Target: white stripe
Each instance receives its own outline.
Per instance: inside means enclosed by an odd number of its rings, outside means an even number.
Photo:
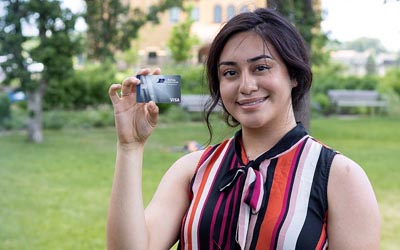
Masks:
[[[319,158],[322,145],[313,141],[314,140],[309,140],[312,144],[310,150],[306,156],[307,157],[304,164],[304,169],[300,180],[298,196],[297,195],[295,211],[291,222],[286,233],[283,249],[288,250],[295,249],[297,241],[305,220],[307,213],[308,205],[312,184],[317,163]]]
[[[227,150],[231,144],[231,139],[226,145],[216,161],[213,166],[208,166],[209,160],[214,155],[215,151],[211,154],[201,167],[205,165],[212,168],[204,188],[198,204],[198,209],[203,207],[205,200],[209,194],[210,187],[211,187],[215,177],[215,175],[219,168],[221,162],[224,157]],[[194,215],[193,221],[192,228],[188,228],[189,219],[187,219],[185,223],[184,234],[185,242],[188,237],[187,232],[191,230],[192,238],[192,243],[195,250],[198,246],[198,236],[197,238],[198,225],[201,213],[201,210],[199,210],[194,212],[195,216]],[[189,217],[192,213],[193,208],[192,204],[189,209],[188,213]],[[197,199],[196,195],[193,200]],[[204,174],[203,176],[200,178],[204,178]],[[200,185],[202,182],[200,180]],[[187,249],[187,246],[184,248]]]

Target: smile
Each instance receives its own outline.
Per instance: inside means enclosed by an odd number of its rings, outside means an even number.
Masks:
[[[237,102],[239,105],[244,106],[250,106],[255,105],[259,103],[263,102],[269,97],[264,97],[262,98],[241,100]]]

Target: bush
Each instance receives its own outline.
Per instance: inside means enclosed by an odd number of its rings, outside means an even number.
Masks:
[[[311,92],[312,94],[312,99],[315,105],[314,111],[319,112],[323,114],[328,114],[332,112],[330,105],[328,95],[327,97],[328,90],[335,89],[350,89],[373,90],[378,88],[379,77],[372,75],[367,75],[362,77],[356,76],[345,76],[343,72],[343,66],[336,64],[328,64],[313,68],[314,74],[313,84]],[[353,113],[366,113],[365,109],[357,108],[352,108],[348,109],[343,109],[343,111],[347,111]]]
[[[399,97],[400,95],[400,69],[394,69],[387,72],[387,73],[382,79],[379,86],[381,90],[385,92],[389,92],[394,91]]]
[[[163,74],[168,74],[181,75],[181,88],[182,94],[199,94],[208,93],[208,87],[204,84],[205,80],[204,73],[204,69],[203,65],[191,65],[180,65],[168,66],[163,69]]]
[[[16,130],[25,129],[27,124],[28,115],[26,109],[27,108],[21,108],[20,101],[20,103],[12,104],[10,107],[10,116],[4,120],[3,121],[3,128],[7,130]]]
[[[105,127],[114,125],[114,118],[113,111],[110,105],[101,105],[96,108],[88,108],[84,110],[76,111],[68,111],[58,110],[48,111],[44,112],[43,116],[43,120],[44,128],[49,129],[75,128]]]
[[[44,110],[59,109],[79,110],[87,108],[89,106],[95,106],[107,103],[109,103],[108,90],[109,86],[116,81],[115,80],[116,71],[111,63],[106,63],[98,65],[87,65],[83,70],[76,70],[74,74],[69,78],[61,82],[55,82],[49,83],[44,99]]]
[[[8,97],[6,93],[0,93],[0,127],[2,127],[3,126],[5,121],[10,118],[10,102]]]

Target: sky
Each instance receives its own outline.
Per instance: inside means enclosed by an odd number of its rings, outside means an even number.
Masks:
[[[332,39],[336,39],[342,42],[354,40],[361,37],[376,38],[380,40],[386,49],[393,51],[400,51],[400,1],[392,0],[386,0],[386,5],[383,0],[321,0],[322,8],[325,12],[324,16],[324,20],[321,24],[322,30],[329,33],[328,37]]]
[[[379,39],[386,49],[393,51],[400,51],[400,1],[392,0],[380,0],[321,0],[322,6],[324,13],[324,20],[321,24],[322,30],[328,33],[328,37],[332,39],[336,39],[342,42],[355,40],[362,37]],[[64,4],[74,11],[80,11],[83,7],[83,0],[64,0]],[[82,22],[79,25],[81,29],[85,26]]]

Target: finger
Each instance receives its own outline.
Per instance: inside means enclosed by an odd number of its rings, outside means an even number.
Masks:
[[[109,96],[113,104],[114,104],[118,103],[119,99],[118,94],[117,96],[117,92],[120,88],[121,90],[121,84],[112,84],[109,88]]]
[[[148,112],[148,120],[149,124],[153,127],[155,127],[158,121],[158,117],[159,109],[157,105],[156,105],[154,101],[151,101],[146,104],[146,108]]]
[[[139,80],[135,77],[128,77],[123,81],[121,91],[121,98],[126,96],[130,96],[134,93],[136,92],[136,86],[139,82]]]
[[[137,75],[146,75],[150,74],[150,69],[148,68],[142,68],[144,69],[140,69],[137,73]]]
[[[158,68],[154,69],[153,74],[156,75],[160,75],[161,73],[161,69],[157,67]]]

